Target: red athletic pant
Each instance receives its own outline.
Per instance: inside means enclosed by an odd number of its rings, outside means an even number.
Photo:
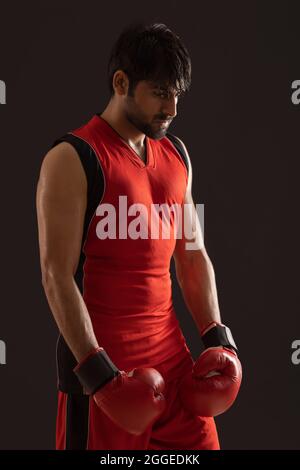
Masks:
[[[203,449],[216,450],[220,448],[214,419],[195,416],[183,409],[177,393],[180,378],[166,383],[165,395],[167,404],[165,411],[160,416],[142,435],[136,436],[126,432],[113,423],[98,407],[92,397],[58,392],[58,410],[56,430],[56,446],[57,450],[70,449],[111,450],[143,450],[147,449],[164,450],[199,450]]]

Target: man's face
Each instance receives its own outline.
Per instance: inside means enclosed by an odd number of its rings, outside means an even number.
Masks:
[[[134,125],[137,129],[152,139],[158,140],[164,137],[172,120],[177,114],[176,110],[178,97],[174,91],[168,89],[162,85],[148,81],[143,80],[138,82],[133,92],[133,96],[127,95],[125,99],[125,114],[129,122]]]

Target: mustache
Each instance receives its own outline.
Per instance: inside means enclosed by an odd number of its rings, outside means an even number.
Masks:
[[[153,120],[158,121],[165,121],[169,123],[173,120],[171,119],[170,119],[163,117],[158,117]]]

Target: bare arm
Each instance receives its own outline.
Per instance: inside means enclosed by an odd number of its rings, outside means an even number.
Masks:
[[[75,149],[69,143],[60,143],[48,152],[42,163],[37,189],[36,200],[42,282],[49,305],[59,329],[78,362],[93,348],[98,346],[89,315],[83,299],[74,279],[80,255],[84,220],[87,201],[87,182],[85,174]]]
[[[190,240],[185,239],[183,229],[183,236],[177,240],[173,256],[174,256],[176,271],[176,276],[182,291],[185,302],[195,322],[200,333],[202,333],[209,323],[214,322],[221,323],[216,284],[213,266],[204,246],[200,224],[195,212],[195,208],[192,196],[192,169],[190,159],[189,160],[189,176],[185,199],[185,204],[189,204],[193,211],[189,211],[189,216],[184,218],[184,225],[188,224],[192,231],[194,239]],[[186,249],[187,245],[192,242],[194,246],[192,250]],[[194,210],[194,218],[191,216]]]

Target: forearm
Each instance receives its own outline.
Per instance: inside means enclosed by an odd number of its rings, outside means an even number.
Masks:
[[[197,250],[182,263],[176,265],[177,278],[186,304],[193,317],[198,329],[200,333],[213,321],[219,323],[221,322],[215,277],[213,266],[205,250]]]
[[[61,333],[78,362],[92,349],[98,346],[98,343],[94,333],[90,317],[87,308],[80,292],[74,280],[73,276],[57,276],[48,274],[43,276],[43,284],[45,293],[54,318]]]

